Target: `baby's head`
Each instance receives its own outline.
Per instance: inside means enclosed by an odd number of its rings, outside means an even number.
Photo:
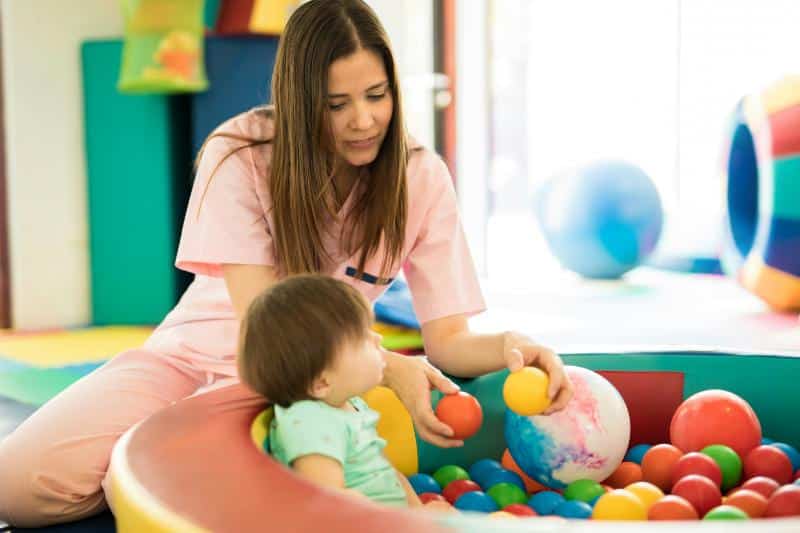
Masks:
[[[317,399],[338,406],[350,398],[363,393],[380,383],[385,363],[380,348],[381,336],[371,330],[373,318],[369,304],[357,290],[342,281],[319,275],[298,275],[286,279],[270,287],[254,299],[242,324],[238,365],[241,380],[274,403],[283,406],[305,399]]]

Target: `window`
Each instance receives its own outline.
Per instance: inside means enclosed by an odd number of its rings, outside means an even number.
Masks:
[[[532,197],[542,181],[575,164],[601,158],[619,158],[641,166],[655,182],[665,208],[666,222],[661,249],[704,254],[714,253],[720,245],[722,205],[721,151],[726,141],[729,118],[739,98],[786,74],[798,71],[800,3],[793,0],[600,0],[486,0],[483,19],[474,3],[461,8],[457,19],[459,100],[458,184],[465,219],[476,213],[486,212],[479,222],[467,220],[476,259],[490,279],[523,283],[560,272],[556,260],[550,256],[533,218]],[[485,109],[486,125],[483,133],[475,132]],[[462,136],[473,139],[466,148],[460,141]]]

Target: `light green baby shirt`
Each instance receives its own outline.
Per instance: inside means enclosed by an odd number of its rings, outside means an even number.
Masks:
[[[294,460],[305,455],[316,454],[327,456],[339,462],[343,468],[346,488],[357,490],[372,500],[392,505],[407,505],[406,495],[397,477],[396,471],[382,453],[386,443],[376,432],[376,425],[379,415],[368,407],[362,399],[356,397],[348,400],[357,412],[347,411],[333,407],[321,401],[306,400],[297,402],[286,408],[275,405],[273,419],[270,426],[269,443],[272,455],[283,464],[290,466]]]

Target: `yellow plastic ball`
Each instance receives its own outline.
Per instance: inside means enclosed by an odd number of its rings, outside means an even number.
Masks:
[[[664,496],[664,494],[660,488],[651,483],[642,481],[630,484],[624,488],[638,497],[644,505],[647,512],[653,504]]]
[[[639,497],[628,491],[623,489],[617,489],[603,495],[597,500],[592,513],[592,518],[598,520],[647,520],[647,512],[644,505]]]
[[[505,381],[503,389],[503,397],[508,408],[522,416],[531,416],[540,414],[549,407],[551,402],[547,395],[547,391],[549,384],[549,379],[546,373],[536,367],[526,367],[509,374]]]

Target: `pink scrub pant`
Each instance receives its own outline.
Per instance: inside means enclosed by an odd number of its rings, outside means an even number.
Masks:
[[[145,350],[132,350],[123,353],[65,390],[37,411],[10,435],[0,442],[0,519],[19,527],[33,527],[76,520],[95,514],[107,508],[106,497],[103,488],[109,486],[106,479],[112,448],[123,433],[141,420],[176,401],[192,395],[199,389],[224,379],[229,383],[236,378],[197,369],[187,362]]]

